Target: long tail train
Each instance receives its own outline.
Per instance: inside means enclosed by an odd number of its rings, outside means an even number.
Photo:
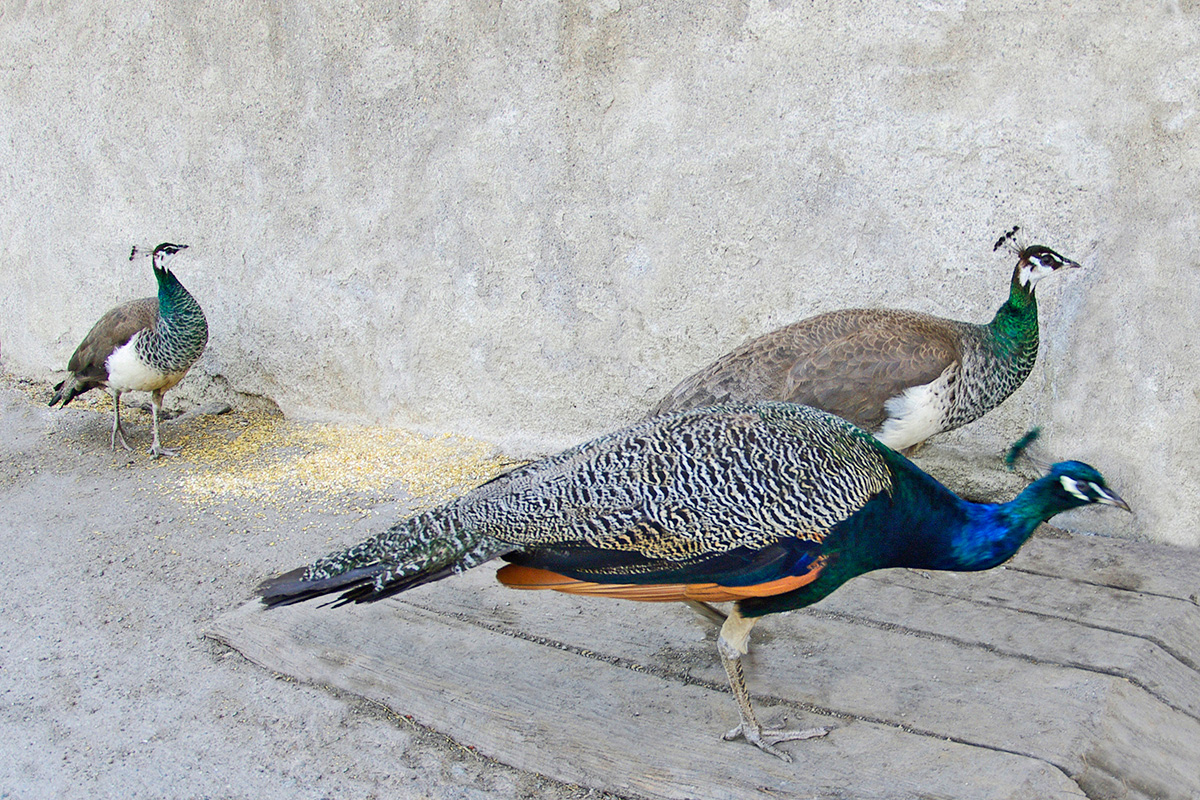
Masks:
[[[322,596],[342,592],[332,603],[335,607],[349,603],[373,602],[464,571],[512,550],[512,546],[489,540],[464,523],[453,504],[401,521],[383,533],[346,550],[333,553],[306,567],[302,567],[263,581],[256,590],[267,607],[287,605]]]

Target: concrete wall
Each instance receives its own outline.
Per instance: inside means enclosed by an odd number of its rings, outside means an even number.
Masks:
[[[632,421],[680,377],[751,336],[820,310],[884,304],[985,322],[1004,297],[1012,259],[992,254],[991,242],[1012,223],[1087,267],[1042,285],[1043,357],[1027,385],[998,412],[949,438],[974,452],[996,453],[1033,423],[1046,425],[1045,455],[1094,462],[1139,513],[1080,514],[1073,527],[1200,543],[1200,246],[1196,200],[1200,195],[1200,7],[1195,3],[1047,3],[877,2],[477,2],[217,4],[6,1],[0,19],[0,354],[10,372],[49,378],[104,309],[154,289],[148,267],[125,261],[130,244],[173,240],[193,246],[174,266],[210,316],[211,346],[175,401],[230,392],[269,397],[294,416],[371,421],[478,435],[517,449],[551,450]]]

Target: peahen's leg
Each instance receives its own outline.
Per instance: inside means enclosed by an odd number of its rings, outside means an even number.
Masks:
[[[151,398],[153,425],[153,438],[151,447],[149,451],[152,458],[157,458],[160,456],[174,456],[179,455],[177,451],[164,448],[160,446],[159,429],[159,413],[162,403],[162,394],[158,391],[154,391]]]
[[[120,402],[121,392],[114,389],[110,389],[114,402],[114,421],[110,444],[111,449],[115,451],[117,441],[127,450],[133,451],[125,440],[120,418]]]
[[[740,659],[748,650],[749,635],[756,619],[743,617],[736,608],[728,615],[718,638],[718,649],[730,683],[731,689],[738,706],[741,721],[738,726],[724,735],[726,741],[742,737],[759,748],[788,762],[792,760],[791,756],[775,747],[779,742],[820,737],[826,735],[830,729],[822,727],[799,730],[765,729],[757,719],[753,710]]]

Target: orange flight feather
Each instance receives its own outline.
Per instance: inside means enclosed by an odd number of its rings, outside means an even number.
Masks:
[[[498,580],[506,586],[516,589],[550,589],[566,593],[620,598],[650,602],[667,602],[691,600],[705,602],[723,602],[755,597],[774,596],[794,590],[815,580],[826,563],[825,557],[821,557],[803,574],[751,586],[722,586],[716,583],[630,584],[588,582],[571,578],[543,569],[512,564],[502,567],[496,574]]]

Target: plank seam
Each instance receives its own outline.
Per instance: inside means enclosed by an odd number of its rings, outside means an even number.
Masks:
[[[1200,673],[1200,666],[1191,657],[1178,651],[1173,647],[1157,637],[1128,631],[1055,614],[1018,607],[1000,602],[981,600],[971,597],[965,597],[959,594],[952,594],[913,585],[897,584],[886,584],[900,586],[914,592],[920,592],[938,597],[968,602],[973,604],[991,608],[999,608],[1045,619],[1052,619],[1083,627],[1138,639],[1152,644],[1192,671]]]
[[[1091,581],[1080,578],[1069,577],[1050,572],[1041,571],[1021,566],[1005,565],[1004,569],[1041,577],[1070,581],[1075,583],[1143,595],[1182,603],[1192,606],[1200,605],[1197,593],[1188,598],[1139,589],[1132,589],[1126,586],[1098,581]]]
[[[806,610],[817,617],[861,624],[881,630],[896,631],[922,638],[947,642],[964,648],[977,649],[1032,664],[1073,669],[1122,679],[1144,692],[1168,708],[1200,723],[1200,715],[1176,704],[1145,684],[1136,675],[1117,669],[1108,669],[1079,662],[1056,661],[1000,648],[988,643],[963,639],[947,635],[910,628],[897,623],[883,622],[843,612],[817,610],[811,608]],[[914,591],[922,591],[936,596],[968,601],[977,605],[1000,608],[1067,623],[1147,642],[1193,671],[1198,671],[1187,659],[1179,657],[1155,638],[1097,625],[1091,625],[1065,617],[966,598],[908,586]]]
[[[245,652],[234,643],[232,635],[216,627],[202,630],[200,636],[228,649],[246,662],[272,674],[277,680],[281,679],[325,691],[347,703],[352,698],[384,711],[389,722],[398,728],[416,729],[427,735],[442,739],[449,746],[456,747],[471,758],[496,761],[517,772],[554,782],[563,787],[576,785],[549,775],[508,764],[456,739],[453,735],[417,721],[412,715],[406,714],[384,701],[320,680],[300,678],[279,669]],[[620,793],[596,786],[583,787],[592,792],[598,792],[603,800],[649,800],[645,795]]]

